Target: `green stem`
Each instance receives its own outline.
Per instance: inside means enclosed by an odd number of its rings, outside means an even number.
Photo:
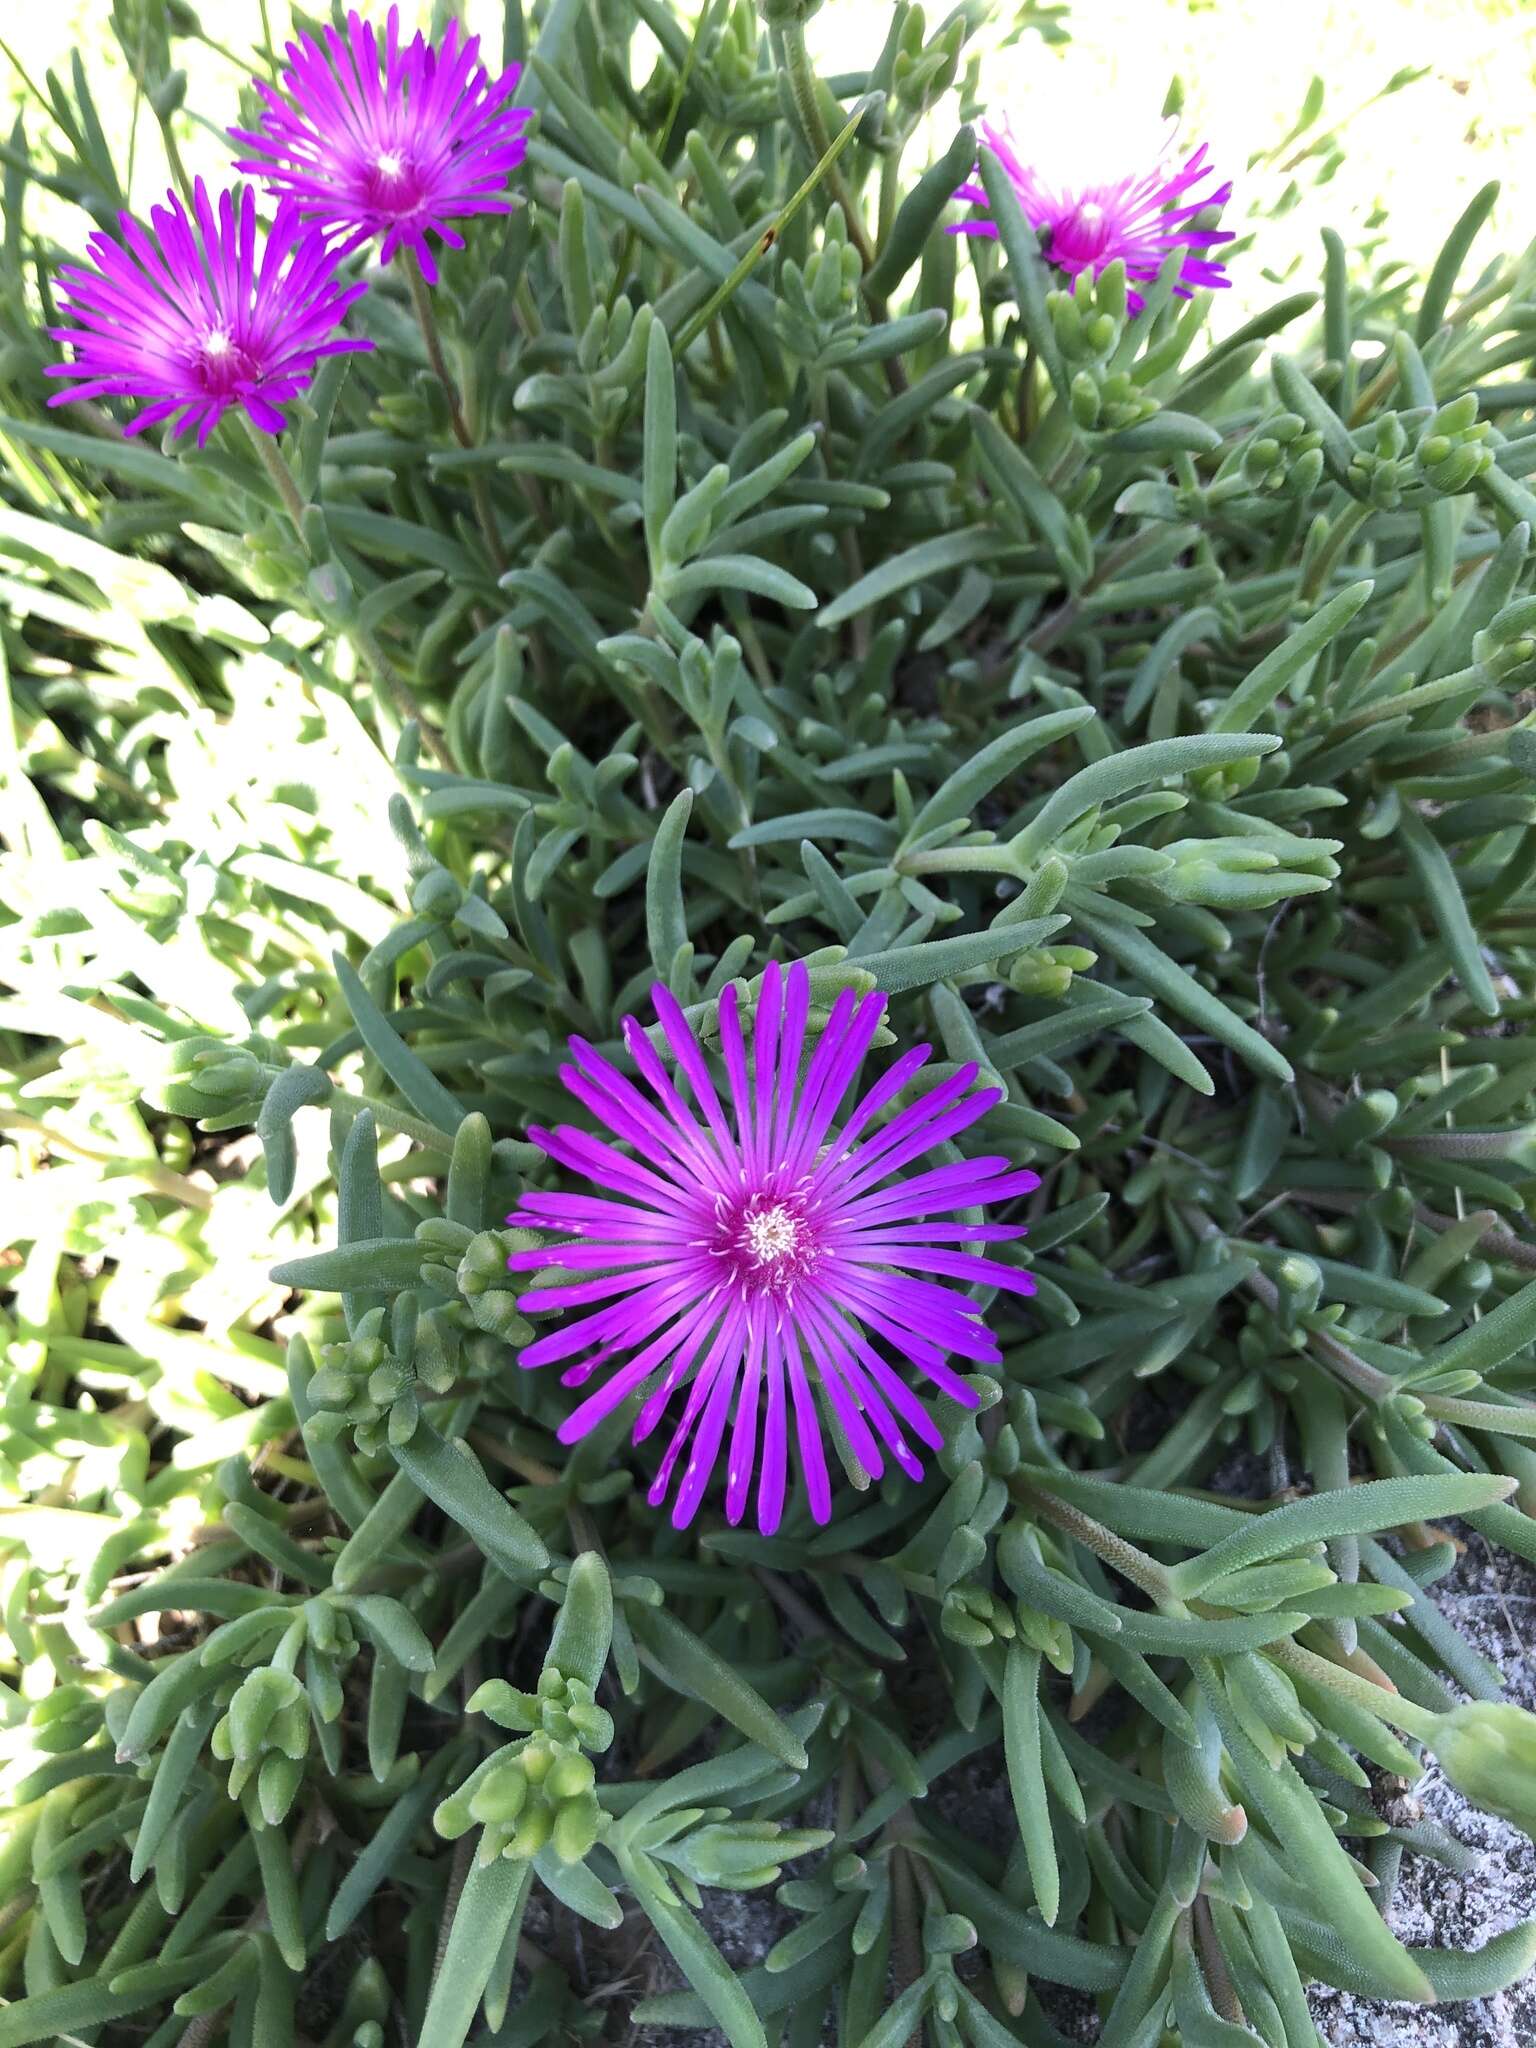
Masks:
[[[1414,1703],[1299,1645],[1289,1638],[1267,1645],[1265,1654],[1293,1673],[1334,1692],[1421,1741],[1431,1741],[1441,1716]]]
[[[1012,1488],[1016,1497],[1081,1544],[1106,1564],[1162,1606],[1180,1605],[1167,1569],[1148,1554],[1066,1501],[1059,1499],[1040,1486],[1016,1479]]]
[[[837,138],[823,151],[811,173],[779,211],[767,228],[753,241],[730,274],[672,342],[673,360],[679,361],[757,265],[765,257],[820,182],[832,176],[836,158],[848,144],[871,103],[867,97],[858,103]]]
[[[415,248],[407,248],[404,253],[405,268],[412,302],[430,364],[447,400],[452,431],[461,446],[470,450],[478,442],[464,411],[458,386],[450,370],[430,294]],[[501,541],[487,479],[479,468],[470,468],[467,479],[476,518],[497,576],[506,572],[507,560]]]
[[[1368,1401],[1378,1402],[1400,1391],[1395,1380],[1368,1363],[1344,1343],[1324,1330],[1308,1328],[1305,1333],[1311,1354],[1329,1367],[1336,1375]],[[1280,1292],[1258,1267],[1251,1267],[1242,1283],[1272,1315],[1280,1310]],[[1202,1240],[1223,1235],[1205,1212],[1191,1205],[1183,1212]],[[1312,1200],[1311,1190],[1302,1198]]]
[[[275,437],[263,431],[246,418],[245,423],[248,436],[263,467],[278,493],[296,534],[307,555],[311,552],[303,528],[306,501],[290,467],[281,453]]]
[[[471,448],[475,442],[464,414],[456,382],[450,370],[428,288],[417,251],[409,246],[404,252],[406,274],[414,311],[422,334],[430,365],[442,388],[447,401],[452,429],[461,446]]]
[[[786,70],[795,111],[810,158],[818,165],[828,154],[832,143],[824,124],[816,92],[816,83],[805,40],[803,23],[796,18],[785,23],[780,31]],[[857,249],[866,275],[873,267],[874,255],[838,169],[828,166],[825,179],[834,202],[842,209],[849,239]]]
[[[415,721],[424,743],[442,768],[452,770],[455,766],[441,740],[425,720],[422,709],[406,681],[398,673],[371,631],[355,622],[344,627],[345,636],[373,677],[376,693],[388,698],[400,719]],[[261,431],[242,414],[249,438],[262,465],[282,501],[299,542],[307,557],[313,558],[313,551],[303,528],[307,505],[297,480],[273,436]]]
[[[195,194],[192,182],[187,172],[173,129],[174,114],[168,114],[160,119],[159,123],[168,164],[176,184],[189,211],[195,210]]]

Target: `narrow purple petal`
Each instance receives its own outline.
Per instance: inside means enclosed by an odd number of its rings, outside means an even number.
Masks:
[[[450,22],[438,48],[419,33],[401,47],[398,9],[391,7],[381,44],[373,26],[351,11],[343,33],[328,25],[319,42],[307,32],[288,45],[279,87],[253,81],[264,108],[256,130],[230,129],[230,135],[245,151],[236,168],[264,177],[269,193],[294,207],[330,243],[351,247],[378,237],[384,263],[403,245],[415,252],[429,285],[438,275],[428,234],[453,247],[464,246],[451,220],[512,209],[506,186],[525,156],[529,111],[514,104],[521,68],[514,64],[494,78],[479,61],[478,37],[462,38],[458,22]]]
[[[625,1019],[623,1037],[639,1082],[579,1037],[561,1079],[603,1137],[569,1124],[529,1132],[552,1160],[602,1193],[529,1191],[507,1220],[551,1239],[509,1254],[509,1270],[552,1280],[520,1293],[519,1307],[557,1322],[521,1352],[522,1366],[560,1365],[566,1385],[599,1381],[560,1426],[560,1440],[574,1443],[634,1396],[643,1396],[631,1433],[640,1446],[670,1417],[670,1431],[647,1492],[654,1507],[669,1499],[674,1526],[689,1526],[722,1464],[726,1518],[739,1523],[754,1492],[758,1527],[778,1529],[788,1500],[791,1438],[809,1516],[824,1523],[832,1512],[832,1473],[823,1439],[824,1412],[849,1460],[876,1481],[893,1465],[915,1480],[942,1436],[911,1383],[914,1377],[966,1407],[977,1399],[954,1365],[997,1367],[1002,1348],[966,1287],[1026,1297],[1036,1285],[1029,1273],[991,1260],[982,1248],[1024,1235],[1021,1224],[974,1220],[978,1208],[1032,1192],[1039,1177],[999,1154],[919,1166],[986,1114],[997,1098],[965,1067],[903,1106],[899,1098],[930,1056],[924,1045],[898,1056],[834,1126],[884,1015],[885,997],[841,993],[819,1033],[810,1028],[810,978],[802,964],[768,965],[748,1020],[731,986],[717,999],[718,1055],[709,1054],[673,995],[654,991],[662,1038],[687,1086],[690,1105],[640,1025]]]
[[[318,362],[331,354],[366,351],[371,343],[336,333],[363,286],[343,287],[336,278],[337,252],[327,252],[293,206],[280,206],[258,260],[254,196],[249,188],[221,193],[216,207],[200,179],[196,182],[191,215],[176,192],[151,211],[149,228],[121,214],[121,242],[99,232],[88,240],[94,269],[70,265],[60,272],[59,303],[69,322],[49,331],[72,351],[71,361],[49,367],[48,374],[80,380],[73,390],[53,395],[50,405],[110,395],[149,403],[123,430],[129,436],[171,419],[180,433],[196,430],[201,445],[235,405],[262,432],[279,435],[287,422],[283,408],[310,383]]]
[[[1043,255],[1072,285],[1080,274],[1094,276],[1112,262],[1121,261],[1129,280],[1146,282],[1157,277],[1170,252],[1184,251],[1175,293],[1187,299],[1195,287],[1224,288],[1229,282],[1222,265],[1196,259],[1187,252],[1233,236],[1189,225],[1204,214],[1221,209],[1231,199],[1231,182],[1217,181],[1203,143],[1179,167],[1169,165],[1165,151],[1141,174],[1082,186],[1057,184],[1042,166],[1028,164],[1007,128],[983,123],[982,134],[1015,189],[1025,217],[1041,239]],[[953,197],[974,209],[970,217],[949,227],[949,232],[996,238],[986,189],[974,175],[957,187]],[[1134,289],[1126,294],[1130,312],[1139,313],[1145,301]]]

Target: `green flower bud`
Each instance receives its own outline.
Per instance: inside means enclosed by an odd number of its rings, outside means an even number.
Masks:
[[[1472,646],[1473,660],[1496,681],[1510,688],[1524,688],[1536,681],[1536,600],[1528,597],[1514,601],[1500,610],[1486,629],[1474,635]]]
[[[1069,391],[1069,401],[1073,417],[1078,425],[1090,430],[1099,424],[1101,405],[1098,386],[1092,375],[1085,369],[1076,373],[1072,379]]]
[[[1287,411],[1271,415],[1262,421],[1242,453],[1242,477],[1250,489],[1298,498],[1308,495],[1320,480],[1323,467],[1320,433],[1308,429],[1301,416]]]
[[[540,1703],[536,1695],[517,1690],[504,1681],[491,1679],[478,1687],[467,1703],[469,1713],[482,1713],[501,1727],[529,1732],[539,1725]]]
[[[475,1240],[477,1234],[467,1226],[442,1217],[430,1217],[418,1223],[414,1232],[415,1241],[443,1257],[461,1256]]]
[[[236,1691],[227,1718],[232,1755],[237,1761],[246,1762],[254,1759],[270,1746],[268,1738],[274,1722],[284,1709],[303,1702],[303,1689],[293,1674],[270,1667],[264,1667],[249,1674]]]
[[[464,899],[464,892],[461,886],[445,868],[435,866],[416,881],[411,892],[411,906],[420,915],[448,919],[458,911]]]
[[[474,1236],[465,1248],[457,1269],[457,1286],[465,1296],[475,1296],[490,1287],[505,1284],[508,1278],[507,1249],[499,1232],[485,1231]]]
[[[571,1751],[557,1757],[549,1771],[545,1786],[546,1796],[556,1803],[578,1798],[590,1791],[595,1781],[595,1771],[590,1759],[578,1752]]]
[[[554,1830],[555,1816],[552,1809],[543,1801],[525,1807],[508,1846],[508,1853],[517,1858],[532,1859],[548,1843]],[[567,1861],[580,1859],[563,1857]]]
[[[166,120],[181,107],[185,99],[187,88],[187,73],[178,67],[168,73],[151,87],[148,96],[152,109],[161,121]]]
[[[806,22],[819,8],[822,0],[758,0],[758,8],[764,22],[770,29],[779,30]]]
[[[601,1812],[594,1797],[589,1795],[562,1805],[553,1819],[552,1846],[560,1862],[574,1865],[584,1858],[596,1842],[601,1823]]]
[[[1505,1701],[1472,1701],[1441,1717],[1427,1742],[1453,1787],[1470,1801],[1536,1837],[1536,1714]]]
[[[511,1760],[496,1770],[476,1789],[469,1802],[469,1812],[473,1819],[482,1823],[507,1823],[517,1820],[529,1798],[529,1781],[516,1760]]]
[[[257,1773],[257,1802],[264,1822],[269,1826],[281,1825],[292,1806],[303,1777],[302,1764],[289,1756],[273,1752],[264,1758]]]
[[[569,1709],[569,1718],[578,1738],[586,1749],[596,1752],[605,1751],[612,1743],[614,1736],[614,1723],[606,1710],[591,1704],[576,1704]]]
[[[505,1344],[521,1345],[531,1341],[532,1328],[517,1310],[516,1297],[508,1291],[500,1289],[479,1294],[468,1304],[476,1330]]]

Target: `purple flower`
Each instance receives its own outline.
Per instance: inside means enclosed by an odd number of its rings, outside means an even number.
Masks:
[[[961,1220],[957,1214],[1036,1189],[1039,1177],[994,1154],[904,1171],[963,1133],[1000,1099],[996,1089],[969,1093],[977,1068],[968,1064],[882,1123],[878,1120],[930,1056],[924,1044],[898,1058],[840,1122],[838,1112],[878,1029],[886,998],[841,993],[822,1031],[809,1029],[810,976],[801,964],[765,970],[747,1049],[733,988],[721,994],[717,1018],[729,1100],[722,1104],[694,1031],[665,987],[652,991],[662,1032],[693,1099],[686,1102],[641,1026],[626,1017],[622,1034],[643,1089],[580,1039],[572,1039],[564,1086],[628,1151],[569,1126],[529,1132],[551,1158],[605,1191],[601,1194],[529,1193],[508,1222],[562,1233],[569,1241],[511,1255],[509,1267],[597,1275],[524,1293],[523,1311],[563,1313],[560,1326],[522,1351],[524,1368],[568,1359],[567,1386],[610,1370],[559,1428],[564,1443],[582,1438],[631,1395],[645,1393],[632,1434],[637,1443],[652,1433],[675,1394],[681,1407],[648,1499],[659,1506],[686,1451],[671,1519],[689,1524],[726,1442],[725,1511],[739,1523],[757,1470],[757,1522],[765,1534],[779,1527],[786,1493],[791,1419],[806,1495],[817,1522],[831,1515],[823,1425],[833,1421],[849,1454],[872,1479],[884,1473],[887,1452],[914,1479],[923,1468],[909,1438],[936,1449],[942,1435],[907,1383],[906,1368],[967,1408],[976,1397],[945,1360],[995,1366],[1001,1353],[972,1298],[942,1280],[1034,1293],[1032,1277],[960,1247],[1023,1236],[1022,1227]]]
[[[315,234],[302,230],[297,206],[280,206],[263,248],[258,242],[254,195],[249,187],[220,194],[216,212],[202,181],[196,181],[192,217],[174,192],[151,213],[149,230],[127,214],[120,215],[121,241],[99,232],[87,244],[95,267],[64,266],[59,273],[61,307],[74,323],[48,331],[72,349],[72,360],[49,366],[46,375],[77,380],[72,388],[53,394],[50,405],[114,395],[150,401],[124,431],[131,436],[171,418],[182,433],[196,427],[200,447],[230,407],[240,405],[255,426],[276,435],[286,423],[280,408],[308,385],[321,357],[371,348],[367,340],[336,337],[336,328],[365,287],[338,284],[335,259]]]
[[[380,260],[387,264],[402,243],[414,249],[429,283],[438,279],[427,230],[455,249],[464,243],[448,223],[457,217],[512,210],[504,192],[510,174],[524,160],[529,111],[511,104],[522,72],[513,64],[494,80],[478,62],[479,37],[464,38],[458,21],[449,22],[439,51],[419,32],[401,48],[398,8],[391,6],[381,45],[373,25],[351,11],[344,36],[329,25],[323,31],[324,49],[308,33],[288,45],[281,92],[261,79],[253,81],[266,106],[258,131],[228,131],[253,152],[236,167],[265,177],[272,194],[295,198],[345,254],[376,236],[384,237]]]
[[[1231,233],[1192,225],[1203,212],[1225,205],[1231,194],[1230,182],[1217,185],[1203,144],[1177,169],[1168,157],[1173,134],[1168,130],[1149,169],[1106,182],[1055,183],[1022,157],[1009,129],[984,122],[981,133],[1016,190],[1024,216],[1040,237],[1044,256],[1074,282],[1085,271],[1095,275],[1114,260],[1123,260],[1130,285],[1156,279],[1169,252],[1181,247],[1186,251],[1175,293],[1188,299],[1196,287],[1221,288],[1229,284],[1223,264],[1196,253],[1234,238]],[[995,238],[998,231],[991,218],[974,217],[950,227],[949,232]],[[958,188],[955,197],[984,210],[990,203],[984,187],[974,179]],[[1126,298],[1131,312],[1140,312],[1144,298],[1132,288]]]

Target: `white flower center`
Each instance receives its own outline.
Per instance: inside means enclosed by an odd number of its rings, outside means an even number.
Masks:
[[[1078,209],[1078,217],[1083,224],[1090,226],[1096,225],[1104,219],[1104,209],[1095,201],[1086,201]]]
[[[204,337],[203,348],[205,356],[216,362],[228,356],[232,347],[232,339],[228,331],[223,329],[213,329]]]
[[[404,175],[405,165],[403,157],[397,151],[383,151],[376,157],[376,168],[381,177],[390,181],[396,181]]]
[[[801,1233],[800,1223],[792,1210],[783,1204],[751,1212],[742,1220],[746,1252],[757,1266],[775,1266],[793,1254],[799,1245]]]

